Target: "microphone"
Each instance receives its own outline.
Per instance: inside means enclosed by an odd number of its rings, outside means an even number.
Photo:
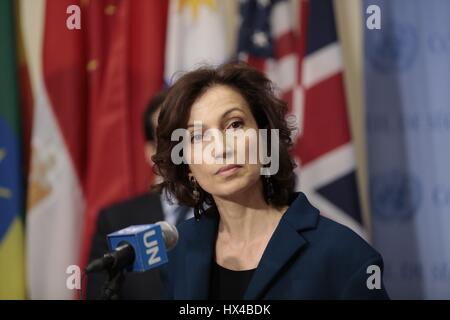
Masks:
[[[176,227],[164,221],[153,224],[141,225],[134,225],[107,235],[108,243],[111,250],[102,257],[91,262],[85,269],[86,274],[108,270],[120,270],[124,269],[130,272],[142,272],[159,266],[168,262],[167,252],[174,248],[178,240],[178,232]]]

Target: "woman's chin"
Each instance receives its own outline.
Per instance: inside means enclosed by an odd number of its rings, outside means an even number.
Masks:
[[[256,183],[248,179],[249,178],[244,176],[242,177],[237,177],[233,179],[226,181],[218,181],[214,186],[214,192],[210,192],[214,195],[223,198],[230,198],[241,197],[243,193],[249,192],[253,192],[252,190],[253,185],[256,189]]]

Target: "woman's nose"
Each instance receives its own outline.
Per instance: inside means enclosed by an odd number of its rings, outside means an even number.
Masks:
[[[231,141],[227,141],[225,135],[220,139],[216,139],[214,149],[214,156],[216,160],[223,161],[227,162],[226,161],[233,158],[234,150],[233,146]]]

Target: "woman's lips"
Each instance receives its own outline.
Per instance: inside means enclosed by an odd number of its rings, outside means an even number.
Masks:
[[[218,175],[224,176],[232,174],[242,167],[241,165],[228,165],[219,169],[216,173]]]

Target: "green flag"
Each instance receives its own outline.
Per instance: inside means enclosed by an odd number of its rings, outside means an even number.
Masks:
[[[22,160],[21,151],[22,144],[21,136],[20,111],[16,38],[16,18],[13,0],[1,0],[0,5],[0,299],[25,299],[24,244],[22,214],[24,208]]]

